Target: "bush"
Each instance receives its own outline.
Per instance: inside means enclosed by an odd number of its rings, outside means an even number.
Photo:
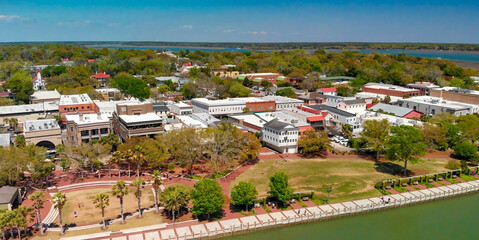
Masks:
[[[202,179],[202,177],[197,175],[193,175],[192,177],[191,175],[191,179],[200,180]]]
[[[405,188],[399,186],[395,186],[395,187],[392,188],[400,193],[407,192],[409,192],[409,190]]]
[[[422,185],[428,188],[432,188],[437,187],[431,183],[427,182],[424,182],[420,184],[422,184]]]
[[[479,157],[478,156],[478,150],[477,145],[476,145],[470,141],[466,140],[459,143],[453,148],[456,154],[462,159],[473,161],[477,161]]]
[[[458,160],[454,159],[450,159],[449,161],[448,159],[448,163],[445,166],[446,169],[452,170],[456,170],[461,169],[461,162]]]
[[[384,195],[390,195],[391,193],[384,189],[380,188],[376,189]]]

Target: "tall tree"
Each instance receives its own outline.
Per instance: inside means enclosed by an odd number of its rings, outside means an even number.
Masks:
[[[293,193],[293,191],[289,186],[289,177],[286,173],[282,172],[277,172],[272,176],[270,177],[270,181],[269,185],[271,190],[267,192],[281,204],[284,206],[286,206],[291,198]]]
[[[194,176],[194,165],[202,154],[203,143],[200,133],[202,132],[192,128],[183,128],[180,130],[175,130],[170,132],[166,134],[165,138],[167,139],[168,148],[175,160],[179,163],[183,165],[187,165],[190,169],[190,174]]]
[[[131,77],[116,77],[111,82],[112,86],[117,88],[122,93],[129,98],[134,97],[142,101],[149,98],[150,96],[150,89],[147,83],[139,79]]]
[[[59,219],[61,231],[61,235],[62,234],[64,233],[63,218],[62,212],[65,205],[67,201],[66,195],[62,193],[58,192],[53,197],[53,207],[58,210],[59,214]]]
[[[122,221],[123,224],[125,222],[124,215],[124,211],[123,207],[124,197],[129,194],[129,190],[124,181],[117,181],[117,182],[112,188],[112,194],[117,197],[120,201],[120,209]]]
[[[407,174],[407,168],[408,162],[417,162],[419,158],[416,156],[425,155],[425,144],[422,140],[422,136],[420,131],[416,128],[411,126],[401,125],[399,126],[395,126],[391,128],[391,136],[388,141],[387,144],[388,149],[387,153],[387,157],[392,160],[404,162],[404,170],[403,175],[406,176]]]
[[[297,144],[301,147],[302,147],[302,154],[306,155],[310,154],[313,154],[321,151],[330,149],[331,147],[330,139],[328,137],[327,133],[324,131],[307,130],[301,134],[301,137]]]
[[[349,124],[343,124],[342,127],[342,132],[345,137],[350,138],[351,138],[353,133],[352,132],[353,130],[351,125]]]
[[[36,191],[36,192],[30,195],[29,198],[33,203],[33,207],[36,211],[37,215],[37,222],[39,225],[42,221],[41,211],[40,210],[44,208],[43,204],[48,200],[45,199],[44,192],[42,191]]]
[[[442,151],[447,150],[448,146],[448,143],[446,135],[447,135],[447,129],[448,128],[437,125],[430,124],[428,123],[424,123],[424,125],[420,128],[422,136],[423,136],[423,140],[428,148],[442,150]]]
[[[93,201],[93,204],[95,204],[95,207],[101,209],[102,216],[103,228],[106,229],[105,213],[105,209],[108,205],[109,207],[109,197],[107,194],[101,193],[97,195]]]
[[[130,185],[135,188],[134,193],[134,194],[137,199],[139,215],[140,219],[142,216],[141,205],[141,201],[142,191],[145,186],[145,180],[144,180],[140,178],[136,178],[136,179],[132,181]]]
[[[181,209],[187,205],[190,200],[190,195],[188,191],[187,191],[185,187],[177,185],[173,186],[168,186],[165,190],[161,197],[161,201],[163,205],[167,211],[171,212],[173,221],[175,221],[175,212],[180,212]]]
[[[33,222],[35,214],[33,209],[30,207],[23,206],[19,206],[16,210],[16,212],[18,216],[17,224],[19,232],[19,236],[21,236],[20,232],[20,228],[21,230],[23,227],[25,235],[27,234],[27,227],[29,222]]]
[[[211,179],[205,178],[195,184],[193,189],[191,192],[191,196],[193,200],[193,214],[197,216],[206,215],[208,219],[210,219],[210,215],[217,212],[223,208],[224,204],[225,198],[221,191],[219,183]]]
[[[231,194],[231,203],[234,205],[245,205],[246,207],[246,211],[248,211],[248,205],[252,205],[258,194],[258,193],[255,187],[249,182],[240,181],[238,184],[233,187]]]
[[[155,170],[149,181],[150,182],[151,182],[154,192],[155,196],[154,195],[155,201],[155,210],[157,214],[159,211],[159,192],[160,188],[163,183],[163,181],[161,178],[160,172],[157,170]]]
[[[368,120],[364,122],[363,127],[363,132],[361,132],[361,136],[365,138],[367,144],[372,150],[376,152],[376,158],[379,159],[379,153],[385,149],[385,145],[389,137],[390,125],[388,120],[384,119],[380,121],[376,120]]]
[[[15,94],[15,100],[26,104],[30,102],[30,97],[33,93],[33,83],[32,83],[30,74],[25,70],[19,70],[16,72],[6,81],[5,86],[6,88],[10,89],[11,92]]]

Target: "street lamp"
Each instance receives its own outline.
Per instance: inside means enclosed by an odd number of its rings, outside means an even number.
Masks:
[[[287,143],[288,137],[286,136],[285,135],[284,140],[286,144],[286,157],[285,161],[287,161],[289,150],[288,145],[288,141]]]
[[[327,187],[328,196],[327,203],[329,203],[330,199],[330,192],[332,191],[332,187],[330,186]]]

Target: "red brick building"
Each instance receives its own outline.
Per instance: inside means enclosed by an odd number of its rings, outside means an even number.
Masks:
[[[80,94],[76,95],[60,95],[59,110],[60,115],[65,122],[65,116],[71,114],[76,114],[80,113],[87,114],[98,113],[98,108],[96,105],[87,94]]]
[[[251,102],[246,102],[246,108],[248,108],[250,112],[256,112],[271,111],[275,111],[276,109],[276,105],[275,101],[249,101]]]
[[[403,98],[406,94],[410,96],[410,97],[421,96],[423,95],[420,90],[416,89],[411,89],[399,86],[387,84],[379,83],[368,83],[362,87],[362,91],[365,92],[392,96],[399,97]]]

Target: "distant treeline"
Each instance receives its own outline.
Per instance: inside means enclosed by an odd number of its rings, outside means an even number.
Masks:
[[[131,46],[136,46],[140,47],[145,46],[151,47],[158,46],[159,48],[164,47],[183,47],[200,48],[204,47],[209,48],[238,48],[256,50],[280,50],[303,49],[309,49],[313,50],[320,49],[334,49],[367,50],[372,49],[376,50],[389,49],[427,50],[446,50],[469,51],[479,51],[479,44],[442,43],[382,43],[360,42],[298,42],[254,43],[232,42],[174,42],[152,41],[131,41],[127,42],[115,41],[105,41],[95,42],[44,42],[32,43],[35,44],[50,44],[52,43],[65,44],[77,46],[108,45]],[[20,43],[0,43],[0,45],[11,45],[18,44]]]

